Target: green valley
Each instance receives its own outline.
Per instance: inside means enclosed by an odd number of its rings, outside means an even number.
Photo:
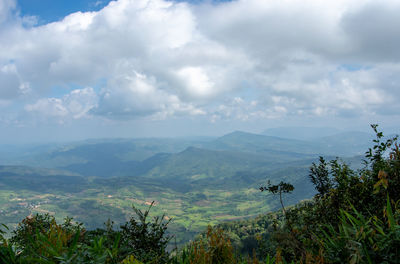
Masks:
[[[1,222],[13,227],[25,216],[36,213],[50,213],[60,220],[69,215],[90,229],[101,227],[111,217],[116,225],[124,222],[132,216],[132,205],[143,209],[155,200],[153,214],[163,214],[172,219],[169,231],[176,235],[176,242],[180,244],[187,241],[210,224],[214,225],[220,222],[254,217],[261,213],[276,210],[280,206],[274,197],[260,193],[259,187],[268,179],[274,182],[289,181],[295,185],[295,192],[286,198],[286,203],[293,204],[303,199],[309,198],[315,193],[307,179],[309,166],[324,151],[324,147],[318,143],[259,135],[242,132],[235,132],[219,138],[183,139],[131,139],[97,140],[48,147],[36,148],[31,156],[15,155],[15,164],[24,162],[32,166],[10,165],[0,167],[0,194]],[[357,167],[361,159],[356,157],[349,160]]]

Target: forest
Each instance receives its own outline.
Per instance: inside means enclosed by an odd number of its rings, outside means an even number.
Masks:
[[[337,158],[329,161],[322,157],[318,161],[311,164],[308,177],[315,189],[315,195],[310,199],[305,199],[294,205],[285,206],[281,198],[294,190],[289,182],[282,182],[274,186],[269,182],[259,187],[261,192],[271,192],[282,207],[278,211],[243,220],[225,222],[208,227],[191,241],[180,247],[174,246],[174,235],[167,231],[171,220],[165,215],[152,215],[153,202],[145,210],[132,206],[134,214],[126,223],[116,226],[110,219],[103,228],[87,229],[81,224],[68,217],[62,222],[57,222],[55,218],[48,214],[35,214],[22,220],[10,234],[6,225],[1,225],[0,242],[0,263],[177,263],[348,263],[400,263],[400,149],[396,137],[386,139],[376,125],[371,125],[376,136],[373,140],[373,146],[366,151],[363,166],[359,169],[352,169],[349,165]]]

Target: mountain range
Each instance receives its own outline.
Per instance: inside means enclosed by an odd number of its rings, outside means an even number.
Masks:
[[[371,135],[360,132],[343,132],[310,140],[294,139],[236,131],[218,138],[194,138],[174,139],[170,138],[116,139],[92,140],[61,144],[28,146],[15,148],[11,154],[7,156],[9,145],[0,152],[0,157],[4,161],[0,169],[0,222],[13,226],[29,213],[51,213],[59,217],[72,216],[90,228],[100,227],[108,218],[113,218],[117,222],[123,222],[132,214],[131,204],[144,209],[152,200],[156,201],[155,213],[164,213],[173,218],[171,231],[180,234],[178,241],[186,241],[208,224],[228,220],[244,218],[278,208],[279,204],[274,196],[261,194],[258,189],[268,179],[273,182],[286,181],[291,182],[296,188],[292,195],[285,196],[286,203],[292,204],[312,196],[315,192],[308,180],[309,166],[321,156],[331,159],[340,156],[355,167],[361,166],[362,155],[370,145]]]

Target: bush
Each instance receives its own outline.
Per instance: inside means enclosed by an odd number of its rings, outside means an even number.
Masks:
[[[286,223],[277,230],[271,237],[271,242],[277,244],[283,257],[290,260],[306,262],[314,262],[323,261],[329,263],[397,263],[395,259],[400,259],[399,250],[399,234],[397,211],[392,212],[392,204],[400,200],[400,153],[396,138],[383,140],[383,134],[377,131],[377,125],[371,125],[376,133],[375,145],[366,152],[365,166],[362,170],[354,171],[347,165],[337,159],[327,163],[321,156],[319,164],[313,164],[310,169],[310,179],[314,184],[318,193],[310,202],[303,203],[288,210]]]
[[[167,227],[170,221],[164,221],[165,215],[154,217],[152,223],[147,220],[150,210],[155,202],[152,202],[148,209],[144,212],[134,207],[133,208],[137,217],[136,220],[133,216],[125,225],[121,226],[121,232],[123,248],[123,254],[128,255],[132,254],[141,261],[147,263],[167,263],[169,259],[169,254],[166,248],[171,238],[170,236],[166,235]]]
[[[384,221],[380,220],[376,215],[371,215],[370,217],[366,217],[354,208],[352,212],[341,211],[340,222],[337,229],[334,225],[328,225],[326,229],[321,230],[322,235],[319,239],[320,247],[325,260],[329,263],[341,263],[345,260],[349,263],[400,263],[400,228],[399,221],[400,217],[399,210],[392,211],[392,206],[388,197]]]
[[[170,238],[165,232],[169,222],[164,222],[163,217],[155,217],[152,222],[147,221],[148,215],[152,205],[144,212],[134,208],[138,220],[133,217],[125,225],[121,226],[121,230],[114,230],[111,221],[106,223],[106,229],[98,229],[90,231],[86,231],[81,224],[73,223],[71,218],[66,218],[63,224],[57,224],[55,218],[48,214],[42,215],[38,214],[24,219],[13,232],[13,236],[8,240],[3,237],[5,232],[0,228],[0,263],[92,263],[96,264],[105,263],[130,263],[134,264],[149,263],[167,263],[170,259],[166,247]]]
[[[188,263],[205,264],[214,264],[237,263],[234,253],[234,250],[229,239],[222,229],[216,228],[215,229],[210,226],[208,226],[207,232],[202,236],[193,242],[192,242],[182,251],[180,255],[175,258],[175,263],[180,263],[184,264]]]

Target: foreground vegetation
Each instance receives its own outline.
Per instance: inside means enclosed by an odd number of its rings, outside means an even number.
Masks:
[[[0,245],[0,259],[2,263],[195,263],[392,263],[400,263],[400,150],[396,139],[385,140],[374,124],[376,134],[375,145],[366,152],[365,168],[355,171],[339,160],[326,161],[321,157],[318,164],[312,164],[309,177],[317,192],[314,198],[288,208],[282,208],[282,212],[273,213],[250,220],[226,223],[214,228],[210,227],[194,241],[179,249],[167,251],[167,247],[174,239],[166,233],[169,221],[164,215],[149,220],[149,209],[144,211],[134,208],[135,216],[118,228],[114,228],[112,222],[108,222],[104,229],[85,230],[83,226],[68,218],[60,225],[51,215],[37,215],[24,219],[8,240],[3,236],[7,226],[3,226]],[[262,190],[278,191],[276,188]]]
[[[400,209],[399,205],[400,197],[400,152],[396,137],[385,141],[382,133],[377,130],[377,125],[372,125],[376,135],[373,147],[366,152],[364,168],[357,171],[352,170],[349,166],[336,159],[328,162],[321,157],[318,164],[312,164],[309,175],[310,180],[314,185],[317,193],[312,200],[304,201],[279,213],[273,213],[250,220],[229,223],[225,223],[220,226],[225,230],[242,254],[250,254],[255,251],[258,259],[265,259],[268,255],[277,257],[276,262],[315,263],[400,263]]]

